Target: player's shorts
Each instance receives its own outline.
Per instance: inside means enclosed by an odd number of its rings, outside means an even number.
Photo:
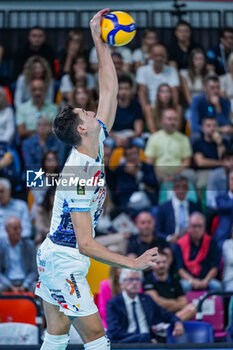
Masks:
[[[37,255],[37,261],[39,277],[35,293],[37,295],[49,303],[60,307],[60,309],[66,316],[80,317],[87,316],[96,313],[98,310],[94,302],[92,293],[86,278],[90,264],[89,258],[81,254],[77,249],[54,244],[49,238],[46,238],[39,249]]]

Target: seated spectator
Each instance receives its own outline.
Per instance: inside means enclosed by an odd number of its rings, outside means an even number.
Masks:
[[[231,102],[231,119],[233,122],[233,53],[231,53],[228,58],[228,62],[227,60],[229,72],[221,76],[220,77],[220,87],[223,97],[228,98]]]
[[[228,175],[231,170],[233,170],[233,150],[227,150],[223,153],[222,158],[222,162],[221,164],[222,166],[218,168],[211,171],[208,177],[207,187],[206,192],[207,207],[209,208],[216,209],[217,205],[216,203],[216,199],[218,195],[223,194],[227,191],[228,185],[227,181]]]
[[[156,101],[155,106],[149,105],[146,106],[145,115],[146,122],[149,129],[150,133],[153,133],[161,129],[161,118],[162,112],[166,109],[173,109],[177,111],[177,113],[179,121],[179,128],[181,127],[182,121],[182,109],[180,105],[176,105],[174,102],[172,94],[172,89],[169,85],[164,83],[165,84],[162,84],[158,87]]]
[[[219,217],[219,223],[217,228],[214,234],[213,239],[216,243],[220,250],[222,249],[222,246],[225,240],[230,238],[232,233],[233,223],[233,171],[232,169],[229,173],[228,178],[228,189],[224,194],[220,194],[216,199],[217,207],[217,213]]]
[[[208,289],[213,290],[221,290],[221,282],[215,279],[218,273],[218,269],[220,261],[220,252],[215,243],[205,232],[205,217],[200,213],[195,212],[190,217],[189,224],[187,233],[177,241],[177,246],[176,263],[181,281],[180,281],[185,293],[191,290],[204,290]]]
[[[113,202],[121,208],[118,208],[122,211],[126,211],[130,206],[130,202],[135,202],[132,198],[135,194],[140,198],[138,203],[138,200],[132,208],[135,208],[138,213],[138,211],[157,204],[157,199],[156,192],[158,185],[157,180],[154,173],[152,165],[140,161],[140,149],[134,141],[131,142],[124,150],[125,161],[121,166],[117,167],[113,174],[114,178],[114,181],[111,189]]]
[[[6,60],[7,56],[6,54],[6,50],[4,46],[5,45],[0,44],[0,85],[7,85],[9,81],[9,74]]]
[[[208,76],[205,81],[205,93],[199,95],[194,97],[192,101],[191,108],[191,117],[190,115],[191,129],[192,133],[200,133],[202,120],[208,116],[215,117],[221,133],[226,134],[233,134],[233,129],[230,123],[230,112],[231,108],[229,100],[220,96],[220,85],[219,80],[217,76]]]
[[[31,237],[31,222],[28,210],[27,204],[23,200],[17,199],[13,199],[11,196],[11,184],[9,180],[5,178],[0,178],[0,237],[1,239],[7,236],[5,229],[5,225],[8,218],[12,216],[16,216],[21,219],[22,233],[22,238],[27,238]]]
[[[190,216],[193,212],[201,211],[200,205],[191,201],[187,199],[188,187],[188,182],[187,178],[181,175],[177,175],[173,181],[174,185],[173,189],[174,193],[172,200],[170,200],[158,206],[158,210],[156,216],[156,228],[155,232],[158,237],[162,237],[168,242],[175,243],[187,230],[188,224]]]
[[[25,63],[31,56],[36,56],[34,55],[40,56],[44,58],[49,62],[52,72],[53,72],[54,64],[54,56],[55,58],[54,52],[50,45],[49,46],[46,42],[46,34],[44,29],[38,26],[34,26],[36,27],[31,28],[28,34],[28,43],[17,52],[16,51],[15,57],[17,57],[17,60],[15,60],[15,74],[18,78],[18,76],[22,71],[23,67]]]
[[[45,117],[45,116],[52,120],[55,118],[57,111],[57,106],[54,104],[46,101],[45,97],[46,95],[46,86],[44,80],[40,79],[33,79],[31,82],[30,89],[32,98],[29,101],[22,104],[17,108],[16,115],[16,119],[18,127],[18,132],[21,138],[23,139],[27,138],[31,136],[35,133],[36,129],[37,122],[37,118],[41,116]]]
[[[180,70],[180,69],[184,69],[188,68],[189,56],[192,50],[197,47],[201,46],[196,43],[192,42],[192,30],[191,26],[188,22],[181,20],[182,21],[178,22],[175,28],[174,34],[175,38],[169,48],[169,65],[170,65]]]
[[[222,281],[223,279],[223,283],[224,291],[232,291],[233,289],[233,228],[232,226],[231,232],[231,236],[230,238],[225,240],[223,244],[222,252],[223,260],[223,265],[224,267]]]
[[[149,137],[145,150],[145,154],[147,158],[147,162],[154,165],[156,174],[158,178],[163,179],[169,179],[170,182],[174,176],[182,172],[182,171],[190,166],[192,152],[190,144],[188,137],[177,131],[178,129],[178,119],[177,112],[173,109],[170,108],[163,111],[162,114],[161,124],[162,128],[158,131]]]
[[[85,54],[84,46],[84,37],[83,32],[76,30],[70,30],[68,34],[66,41],[66,47],[60,50],[58,53],[57,57],[59,61],[59,74],[60,78],[63,74],[70,74],[71,70],[71,66],[73,59],[79,55],[81,55]],[[89,58],[85,56],[85,62]]]
[[[198,170],[196,173],[196,185],[197,189],[202,189],[206,186],[208,179],[209,174],[211,169],[221,166],[222,162],[222,156],[226,150],[228,145],[221,135],[218,131],[216,119],[213,117],[207,117],[204,119],[202,119],[202,128],[200,136],[193,142],[193,147],[194,161],[196,166]]]
[[[228,56],[230,55],[233,49],[233,29],[229,27],[226,27],[220,30],[220,41],[216,47],[207,51],[208,67],[209,71],[213,71],[218,75],[222,75],[227,73],[228,72],[227,63]]]
[[[55,187],[50,187],[46,192],[42,203],[37,206],[36,211],[36,223],[35,221],[36,227],[36,235],[34,241],[36,246],[40,245],[44,240],[50,229],[50,225],[51,221],[52,213],[53,206],[55,193]]]
[[[36,285],[37,274],[36,259],[36,254],[35,247],[32,241],[29,239],[22,238],[21,232],[22,232],[21,222],[20,218],[13,216],[7,218],[6,224],[7,238],[0,240],[0,292],[6,291],[21,292],[30,291],[34,293]]]
[[[10,180],[13,186],[14,190],[15,190],[18,185],[21,185],[22,176],[22,172],[20,158],[18,153],[16,149],[10,146],[10,143],[0,142],[0,178],[2,177],[6,178]]]
[[[167,82],[172,89],[173,100],[175,104],[178,104],[178,88],[180,84],[178,74],[175,68],[166,65],[167,57],[167,52],[165,47],[160,44],[155,44],[151,50],[151,57],[154,64],[149,64],[145,66],[140,67],[137,71],[136,76],[136,81],[138,85],[138,92],[141,106],[145,112],[147,104],[154,105],[156,102],[157,90],[160,85]]]
[[[208,72],[206,66],[206,59],[204,51],[199,48],[195,48],[197,49],[192,50],[190,54],[189,60],[189,64],[187,69],[181,69],[180,71],[182,92],[189,107],[191,105],[192,99],[195,96],[204,92],[204,81],[206,77]]]
[[[107,302],[113,297],[121,293],[121,287],[119,281],[119,277],[121,270],[120,268],[115,267],[111,266],[109,272],[109,278],[105,280],[102,281],[99,286],[98,301],[98,307],[101,318],[105,329],[107,328],[106,314]]]
[[[141,287],[142,279],[142,272],[132,270],[122,269],[120,276],[120,281],[122,289],[122,293],[112,298],[107,305],[107,334],[112,342],[117,343],[156,343],[156,336],[152,330],[152,326],[164,322],[174,325],[173,335],[178,336],[182,335],[184,331],[183,325],[179,318],[172,313],[167,311],[154,302],[150,296],[139,292]]]
[[[41,117],[37,119],[37,127],[36,132],[34,135],[23,141],[22,148],[23,149],[24,163],[26,169],[30,169],[35,171],[42,167],[42,158],[44,153],[48,151],[53,151],[57,153],[59,161],[59,165],[62,166],[64,165],[66,153],[66,148],[64,144],[57,138],[52,134],[52,125],[51,120],[47,117]]]
[[[13,110],[10,106],[9,108],[7,101],[6,96],[4,89],[0,87],[0,142],[9,143],[13,140],[13,138],[15,131],[15,124]]]
[[[30,86],[33,79],[42,79],[45,84],[46,95],[45,97],[48,102],[53,102],[54,98],[54,82],[52,78],[52,72],[50,67],[47,61],[43,58],[39,56],[32,56],[25,63],[22,75],[19,76],[16,82],[16,88],[14,98],[14,106],[17,108],[21,104],[28,101],[32,98],[30,90]]]
[[[192,304],[188,304],[187,298],[179,281],[173,278],[169,274],[169,263],[167,254],[163,251],[159,251],[159,259],[156,263],[155,267],[151,270],[145,272],[143,284],[143,289],[146,294],[150,295],[153,300],[160,306],[164,308],[168,311],[176,313],[176,316],[180,318],[182,321],[186,321],[192,319],[196,312],[196,307]]]
[[[120,47],[108,45],[107,46],[111,54],[115,53],[119,53],[122,57],[123,61],[123,71],[128,72],[130,72],[132,65],[133,61],[132,57],[132,53],[130,49],[128,47],[122,46]],[[98,70],[98,62],[97,53],[95,47],[93,47],[90,52],[89,59],[90,66],[93,73],[96,73]]]
[[[134,258],[139,256],[144,253],[148,249],[150,249],[154,247],[158,247],[159,249],[164,250],[167,254],[169,259],[169,263],[171,263],[173,259],[171,251],[169,245],[163,238],[159,237],[155,234],[155,221],[152,215],[148,212],[141,212],[136,218],[136,225],[138,229],[138,235],[133,235],[129,238],[127,250],[127,255],[134,257]]]
[[[143,129],[143,116],[142,111],[140,105],[134,97],[133,88],[133,83],[131,79],[127,76],[121,76],[119,79],[118,102],[115,120],[109,136],[114,139],[116,147],[123,147],[127,145],[128,140],[137,137],[141,136]]]
[[[140,67],[140,66],[145,65],[151,62],[151,50],[154,45],[158,43],[158,41],[157,34],[153,28],[148,28],[143,32],[141,47],[137,49],[134,50],[133,55],[133,59],[135,71]]]
[[[96,111],[96,104],[90,92],[85,86],[77,86],[73,89],[72,93],[70,103],[74,108],[80,108],[84,109],[88,111],[90,110],[92,111]]]
[[[80,85],[85,86],[89,91],[94,90],[95,86],[95,80],[93,75],[87,72],[87,64],[85,56],[81,55],[78,55],[72,60],[70,73],[64,74],[61,80],[60,89],[64,100],[67,101],[71,98],[72,92],[75,86]]]

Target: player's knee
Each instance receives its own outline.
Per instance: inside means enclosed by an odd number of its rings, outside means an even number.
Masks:
[[[107,335],[105,335],[101,337],[96,339],[96,340],[89,342],[85,344],[84,345],[84,349],[87,350],[110,350],[111,348],[111,344],[109,339]]]
[[[68,334],[62,335],[52,335],[46,332],[46,333],[43,344],[41,348],[41,350],[64,350],[67,348],[69,341],[69,336]]]

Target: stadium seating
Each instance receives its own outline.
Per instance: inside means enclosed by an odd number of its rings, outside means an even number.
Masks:
[[[173,329],[171,326],[168,328],[167,333],[167,342],[170,343],[178,343],[176,344],[183,343],[212,343],[214,339],[213,332],[213,328],[211,324],[204,322],[188,321],[183,323],[184,325],[185,331],[183,335],[179,337],[175,337],[172,335]]]

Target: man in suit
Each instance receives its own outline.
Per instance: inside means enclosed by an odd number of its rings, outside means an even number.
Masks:
[[[142,276],[142,272],[140,271],[122,269],[120,276],[120,281],[122,289],[122,293],[112,298],[107,305],[107,333],[109,337],[113,342],[130,343],[141,343],[150,342],[148,343],[156,342],[156,336],[152,330],[152,326],[156,325],[162,322],[170,323],[174,326],[173,335],[178,336],[182,335],[184,331],[183,325],[179,318],[172,313],[167,311],[154,302],[150,296],[139,292],[141,288]]]
[[[156,223],[156,229],[155,229],[157,237],[162,237],[168,242],[173,243],[177,241],[177,239],[185,233],[188,225],[190,215],[194,212],[201,211],[200,205],[186,199],[187,194],[188,190],[188,182],[187,178],[181,175],[177,175],[174,179],[174,195],[172,200],[166,202],[158,206],[158,209]]]
[[[6,230],[8,235],[8,239],[0,239],[0,292],[5,291],[19,292],[23,292],[28,290],[34,292],[37,277],[36,258],[36,250],[33,242],[29,239],[21,238],[21,222],[19,218],[11,216],[13,217],[9,217],[6,223]]]

